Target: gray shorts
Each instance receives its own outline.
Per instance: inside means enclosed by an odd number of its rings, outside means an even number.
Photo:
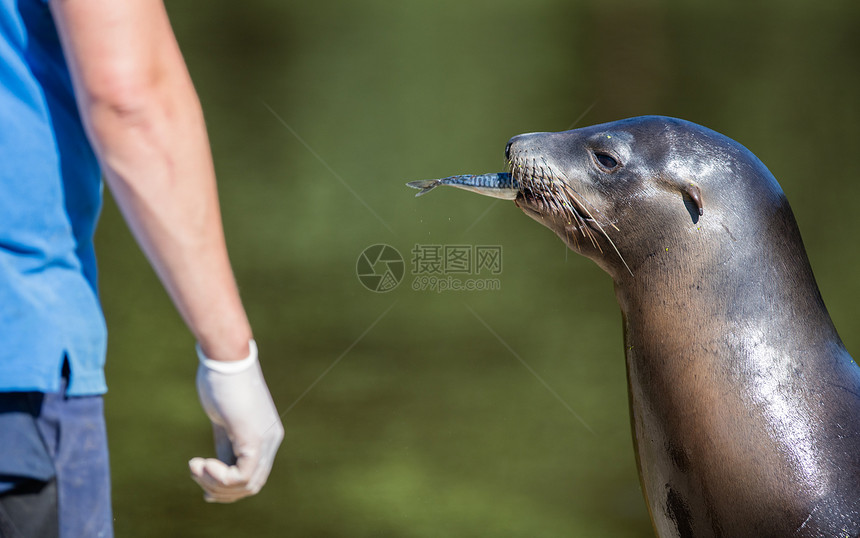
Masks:
[[[102,396],[71,397],[63,395],[68,377],[64,377],[59,393],[21,392],[0,393],[0,515],[0,538],[35,537],[113,537],[108,454]]]

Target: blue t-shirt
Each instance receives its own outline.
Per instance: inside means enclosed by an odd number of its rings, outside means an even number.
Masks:
[[[69,73],[48,5],[40,0],[0,0],[0,391],[27,391],[56,392],[60,386],[62,363],[66,357],[70,366],[69,395],[101,394],[106,391],[103,369],[106,349],[106,329],[97,294],[93,235],[101,206],[102,186],[100,169],[79,117]]]

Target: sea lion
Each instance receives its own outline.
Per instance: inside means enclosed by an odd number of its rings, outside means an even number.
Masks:
[[[846,350],[821,299],[791,208],[774,176],[748,149],[721,134],[687,121],[663,117],[639,117],[565,132],[526,134],[512,138],[505,150],[512,176],[520,188],[515,203],[527,214],[556,233],[572,249],[590,258],[612,276],[623,319],[631,421],[639,476],[655,530],[659,536],[854,537],[860,535],[860,369]]]

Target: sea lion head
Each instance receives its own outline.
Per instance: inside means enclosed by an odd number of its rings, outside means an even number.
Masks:
[[[515,202],[526,214],[552,230],[572,249],[592,259],[617,280],[634,274],[659,253],[682,249],[688,259],[695,258],[699,249],[711,254],[720,248],[704,247],[704,241],[723,243],[732,237],[736,242],[742,233],[724,226],[727,221],[735,228],[748,228],[746,221],[767,227],[767,218],[758,218],[757,214],[767,214],[786,204],[780,187],[761,162],[743,146],[716,132],[683,120],[656,116],[644,116],[562,132],[522,134],[511,139],[506,149],[506,157],[520,190]]]

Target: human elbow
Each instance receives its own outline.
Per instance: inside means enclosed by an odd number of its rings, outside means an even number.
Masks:
[[[121,139],[123,132],[131,130],[150,130],[159,113],[161,92],[159,88],[158,77],[118,69],[104,73],[87,84],[84,107],[87,120],[91,127],[97,146],[103,146],[113,140]]]

